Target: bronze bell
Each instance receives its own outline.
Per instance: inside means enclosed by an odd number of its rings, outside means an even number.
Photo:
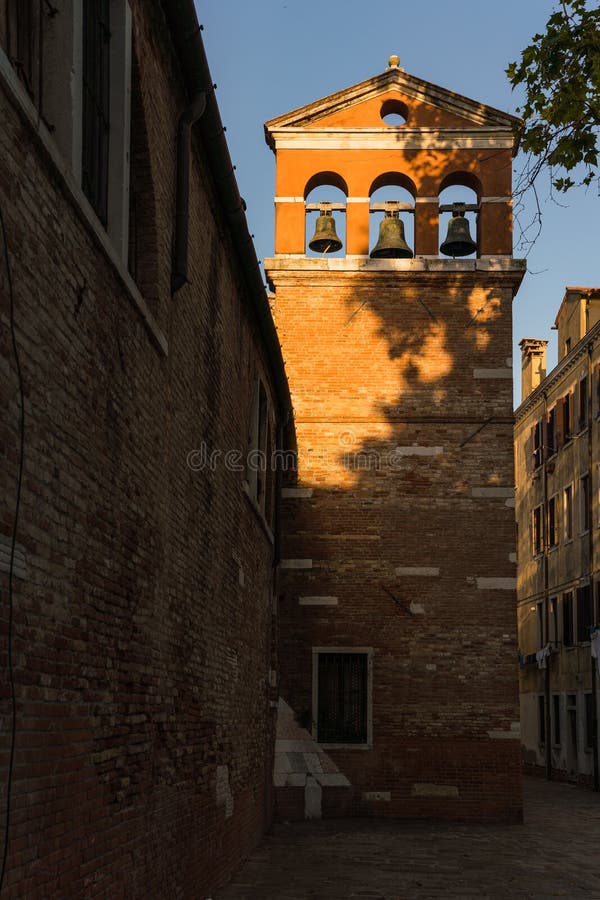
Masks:
[[[380,223],[378,240],[369,257],[375,259],[396,258],[413,258],[413,253],[405,240],[404,231],[404,224],[396,210],[391,212],[386,212],[385,216]]]
[[[469,223],[463,213],[453,213],[453,217],[449,220],[446,240],[440,245],[440,252],[445,255],[455,257],[460,257],[469,255],[476,251],[477,246],[470,236]]]
[[[342,243],[336,233],[335,221],[330,210],[321,210],[316,222],[315,232],[309,243],[310,250],[320,253],[331,253],[342,249]]]

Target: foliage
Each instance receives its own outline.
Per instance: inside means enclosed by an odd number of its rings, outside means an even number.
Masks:
[[[542,170],[549,167],[553,186],[563,193],[577,184],[589,185],[598,173],[600,114],[600,7],[585,0],[566,0],[548,19],[545,32],[533,36],[531,45],[522,52],[520,62],[511,62],[506,71],[513,88],[521,85],[525,91],[525,104],[518,110],[523,120],[519,128],[520,148],[529,155],[516,193],[532,186]]]

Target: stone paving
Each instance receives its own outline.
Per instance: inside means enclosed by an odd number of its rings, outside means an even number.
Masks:
[[[215,895],[214,900],[347,900],[351,898],[397,900],[422,900],[432,898],[459,898],[463,900],[484,900],[488,898],[517,898],[521,900],[541,900],[545,898],[600,898],[600,796],[589,788],[525,778],[525,824],[509,826],[457,825],[357,819],[277,824],[227,887]]]

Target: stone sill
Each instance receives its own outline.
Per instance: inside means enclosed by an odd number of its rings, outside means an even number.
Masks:
[[[278,254],[263,261],[266,271],[340,272],[405,272],[409,273],[426,272],[448,274],[471,272],[476,273],[505,273],[520,275],[526,271],[526,261],[508,256],[490,256],[473,259],[444,259],[424,256],[411,259],[372,259],[366,255],[347,256],[342,258],[327,258],[307,257],[302,254]]]
[[[74,209],[77,216],[84,225],[111,265],[161,355],[168,356],[168,343],[166,337],[156,322],[138,288],[78,183],[74,179],[67,163],[60,153],[50,133],[40,117],[36,108],[27,94],[4,51],[0,47],[0,82],[9,100],[33,133],[40,148],[52,166],[63,193]]]

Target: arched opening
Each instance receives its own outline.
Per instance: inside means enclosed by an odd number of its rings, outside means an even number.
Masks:
[[[344,179],[332,172],[323,172],[310,177],[305,189],[305,238],[306,256],[311,257],[331,256],[340,258],[346,256],[346,218],[345,213],[348,189]]]
[[[416,188],[411,179],[401,173],[387,172],[377,177],[374,181],[369,192],[370,200],[369,231],[369,248],[371,253],[378,243],[381,230],[381,224],[391,210],[380,208],[386,205],[392,207],[398,204],[397,215],[403,227],[398,231],[404,233],[404,241],[414,254],[414,199],[416,195]],[[402,256],[408,259],[408,252],[403,252]],[[388,255],[393,256],[393,252]]]
[[[408,119],[408,107],[401,101],[394,99],[388,99],[381,104],[380,115],[383,122],[390,127],[400,127],[406,124]]]
[[[439,239],[440,253],[441,257],[475,257],[478,253],[479,238],[478,233],[478,216],[476,210],[468,207],[478,207],[481,195],[481,185],[478,178],[471,173],[465,172],[457,172],[449,175],[442,181],[438,195],[440,208],[439,219]],[[461,221],[452,223],[453,218]],[[467,207],[464,211],[462,205]]]

